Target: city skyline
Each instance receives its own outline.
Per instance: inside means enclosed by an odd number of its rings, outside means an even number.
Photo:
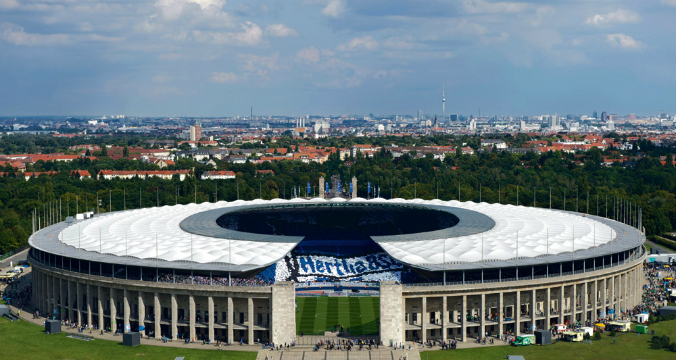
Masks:
[[[79,115],[127,114],[134,116],[248,116],[252,105],[254,114],[297,116],[309,114],[415,114],[419,109],[432,116],[444,112],[438,95],[445,95],[445,114],[490,115],[588,114],[605,111],[622,116],[632,113],[651,115],[676,112],[670,96],[676,88],[676,73],[669,61],[675,49],[669,38],[676,1],[659,0],[637,3],[628,1],[518,2],[478,0],[438,1],[358,2],[350,0],[313,0],[288,2],[201,0],[161,0],[126,3],[119,2],[0,0],[0,95],[0,116]]]

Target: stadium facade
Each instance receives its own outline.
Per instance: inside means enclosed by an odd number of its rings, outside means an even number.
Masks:
[[[70,218],[36,230],[29,241],[32,248],[29,255],[33,268],[33,302],[42,312],[80,323],[126,331],[144,331],[159,336],[219,339],[229,341],[290,343],[296,337],[295,300],[296,288],[331,287],[334,282],[380,283],[380,338],[384,343],[418,339],[466,339],[488,333],[495,334],[510,330],[519,333],[552,324],[618,315],[640,303],[641,270],[645,254],[640,216],[622,213],[623,222],[581,213],[510,205],[434,200],[334,199],[260,200],[179,205],[114,212],[78,220]]]

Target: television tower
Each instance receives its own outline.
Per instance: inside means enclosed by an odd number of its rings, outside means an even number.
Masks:
[[[445,87],[442,83],[442,112],[443,120],[441,121],[445,121]]]

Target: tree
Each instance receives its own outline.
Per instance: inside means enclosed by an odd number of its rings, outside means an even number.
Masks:
[[[108,146],[104,145],[102,147],[101,153],[101,157],[108,157],[108,152],[107,147]]]
[[[128,146],[125,145],[123,149],[123,157],[129,157],[129,151]]]

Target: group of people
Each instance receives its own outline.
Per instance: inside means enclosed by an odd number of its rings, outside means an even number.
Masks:
[[[205,285],[226,286],[232,285],[233,286],[263,286],[270,285],[271,282],[259,276],[255,276],[252,278],[247,279],[220,277],[196,276],[185,275],[163,274],[153,280],[160,282],[166,283],[189,284]]]
[[[314,350],[317,351],[322,348],[326,350],[342,350],[351,351],[353,347],[358,347],[359,350],[362,350],[367,347],[369,351],[370,350],[375,347],[377,350],[382,343],[373,339],[365,339],[367,340],[357,339],[353,340],[349,339],[339,339],[337,340],[321,340],[316,343]]]
[[[293,346],[295,346],[295,341],[294,341],[290,344],[285,343],[282,345],[283,344],[267,343],[267,342],[263,344],[262,349],[267,349],[275,351],[288,350]],[[260,339],[259,338],[256,342],[260,344]]]

